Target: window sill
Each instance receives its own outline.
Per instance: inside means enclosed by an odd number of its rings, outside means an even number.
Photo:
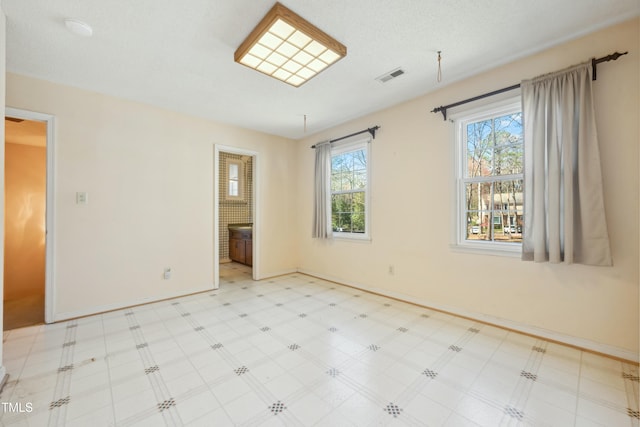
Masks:
[[[451,244],[450,248],[453,252],[474,254],[481,255],[498,256],[516,258],[521,258],[522,254],[522,250],[521,245],[498,245],[494,243],[491,243],[486,245],[478,244]]]
[[[364,234],[345,233],[337,232],[333,232],[333,239],[338,240],[348,241],[365,242],[371,242],[371,236]]]

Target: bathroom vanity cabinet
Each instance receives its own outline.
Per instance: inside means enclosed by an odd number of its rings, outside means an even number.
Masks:
[[[242,225],[229,225],[229,256],[231,260],[250,266],[252,266],[252,225],[240,224]]]

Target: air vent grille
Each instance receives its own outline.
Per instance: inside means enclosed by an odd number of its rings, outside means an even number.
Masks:
[[[406,73],[405,72],[402,68],[397,68],[395,69],[390,71],[376,78],[376,80],[382,83],[385,83]]]

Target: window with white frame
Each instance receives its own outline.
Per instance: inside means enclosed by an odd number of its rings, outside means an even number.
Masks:
[[[369,186],[370,182],[369,139],[361,141],[342,144],[332,147],[331,158],[331,212],[332,228],[335,237],[360,238],[369,238]]]
[[[225,199],[228,200],[244,200],[244,164],[242,160],[232,159],[226,159],[226,164],[227,180]]]
[[[463,247],[512,252],[521,251],[522,233],[524,221],[523,210],[523,125],[520,98],[511,102],[486,107],[466,115],[459,115],[456,120],[457,200],[457,245]]]

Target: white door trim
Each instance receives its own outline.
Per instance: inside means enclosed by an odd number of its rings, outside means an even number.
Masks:
[[[253,250],[252,277],[255,280],[259,280],[260,262],[260,220],[257,213],[262,211],[259,208],[261,203],[259,179],[259,153],[255,151],[217,144],[214,144],[214,228],[214,289],[219,289],[219,202],[220,198],[219,189],[219,152],[225,152],[235,154],[252,156],[253,160],[253,166],[252,193],[253,201],[252,205],[253,231],[252,238],[253,242],[252,246]]]
[[[54,230],[55,226],[54,216],[55,210],[55,184],[54,180],[55,152],[55,118],[53,115],[25,110],[11,107],[5,107],[5,116],[29,120],[44,122],[46,123],[46,168],[46,226],[45,249],[45,311],[44,313],[45,323],[54,323],[55,294],[54,271],[55,265],[54,261],[55,251],[55,234]]]

